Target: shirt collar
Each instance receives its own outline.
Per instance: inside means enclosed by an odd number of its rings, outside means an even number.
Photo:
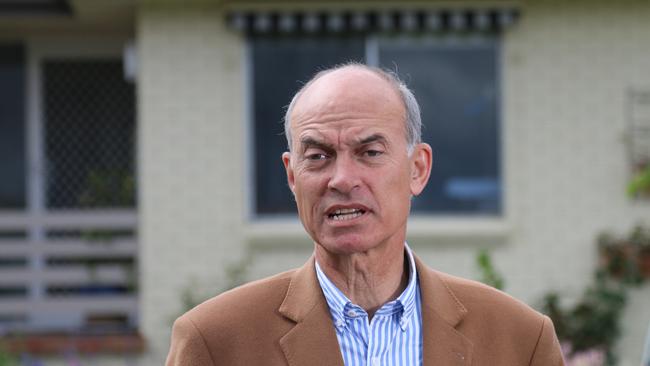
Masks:
[[[415,266],[414,257],[409,247],[405,242],[405,251],[408,257],[409,271],[409,280],[407,286],[401,294],[396,299],[385,304],[377,311],[376,315],[389,314],[395,313],[397,309],[402,312],[399,319],[401,329],[405,330],[413,317],[416,309],[416,291],[418,290],[417,277],[417,271]],[[331,313],[335,326],[340,330],[346,327],[346,316],[352,309],[362,310],[359,306],[352,303],[336,286],[324,273],[316,260],[315,266],[317,277],[322,290]]]

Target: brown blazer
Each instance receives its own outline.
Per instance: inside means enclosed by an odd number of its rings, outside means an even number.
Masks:
[[[327,304],[317,282],[313,257],[301,268],[241,286],[204,302],[177,319],[173,327],[171,347],[166,361],[167,366],[214,365],[290,365],[294,366],[331,365],[344,365]],[[558,342],[551,320],[507,295],[490,287],[429,269],[416,258],[416,263],[422,299],[423,335],[423,365],[486,365],[513,366],[524,365],[549,366],[564,365]]]

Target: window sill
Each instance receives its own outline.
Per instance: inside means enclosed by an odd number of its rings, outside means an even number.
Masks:
[[[484,243],[488,242],[503,242],[508,238],[512,230],[510,222],[502,217],[449,217],[427,216],[414,216],[409,219],[407,241],[427,242],[434,241],[456,241]],[[283,247],[303,247],[311,241],[298,219],[286,218],[276,218],[262,219],[251,222],[245,227],[245,236],[248,242],[254,247],[262,248]]]
[[[36,355],[52,355],[63,354],[72,350],[81,354],[131,354],[140,353],[145,350],[145,342],[142,336],[138,333],[98,334],[46,333],[48,334],[31,334],[7,335],[0,338],[0,342],[8,352],[17,354],[22,353],[26,353]]]
[[[408,226],[408,233],[407,237],[410,239],[448,239],[469,240],[473,239],[504,240],[511,234],[511,226],[507,219],[500,217],[437,217],[417,216],[410,219]]]
[[[262,248],[269,247],[305,247],[305,243],[310,243],[311,239],[308,235],[300,222],[297,218],[289,217],[283,217],[279,218],[269,218],[259,219],[249,222],[245,229],[245,236],[247,241],[254,247]]]

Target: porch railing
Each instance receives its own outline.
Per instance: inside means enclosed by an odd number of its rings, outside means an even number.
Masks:
[[[79,331],[97,332],[130,330],[137,328],[137,216],[135,210],[51,211],[38,216],[22,213],[0,213],[0,333]]]

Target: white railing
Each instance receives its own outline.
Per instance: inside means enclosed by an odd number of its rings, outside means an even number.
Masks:
[[[0,212],[0,333],[11,332],[73,331],[101,329],[121,330],[137,328],[137,216],[135,210],[77,211],[50,212],[40,215]]]

